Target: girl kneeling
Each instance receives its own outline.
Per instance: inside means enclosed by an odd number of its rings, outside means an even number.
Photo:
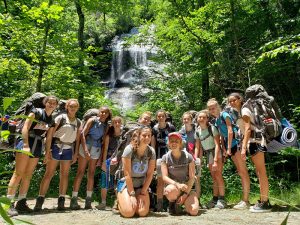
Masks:
[[[192,155],[186,151],[182,151],[183,147],[182,138],[181,134],[176,132],[168,134],[168,146],[170,151],[162,157],[162,162],[161,167],[163,180],[167,185],[165,188],[164,192],[166,196],[169,201],[169,214],[177,214],[177,208],[184,204],[187,213],[194,216],[198,215],[199,203],[196,192],[191,191],[195,178],[195,166]]]
[[[152,135],[151,128],[147,127],[143,127],[136,130],[133,134],[131,139],[131,143],[125,148],[122,157],[122,161],[123,165],[124,177],[119,180],[117,186],[117,190],[118,192],[117,197],[119,210],[122,216],[127,217],[132,217],[136,214],[140,216],[146,216],[149,212],[150,201],[148,191],[153,176],[155,165],[155,151],[150,145]]]

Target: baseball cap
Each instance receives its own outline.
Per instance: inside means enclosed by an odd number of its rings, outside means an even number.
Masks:
[[[171,132],[173,133],[169,133],[168,138],[169,139],[172,137],[178,138],[178,139],[182,140],[182,135],[180,133],[176,132]]]

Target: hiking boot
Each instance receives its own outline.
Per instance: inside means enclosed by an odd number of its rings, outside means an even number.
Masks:
[[[14,206],[14,202],[13,201],[10,205],[9,209],[8,209],[7,213],[10,217],[17,216],[18,216],[18,212],[15,208]]]
[[[79,204],[78,205],[78,201],[77,197],[72,197],[70,203],[70,209],[73,210],[79,210],[81,208]]]
[[[65,197],[60,196],[58,199],[58,205],[57,209],[58,211],[62,211],[66,210],[65,205],[64,207],[65,203]]]
[[[106,204],[105,203],[101,203],[95,207],[100,210],[105,210],[106,206]]]
[[[272,207],[269,201],[270,200],[263,202],[259,200],[258,201],[254,206],[250,208],[250,212],[259,213],[266,212],[270,212],[272,209]]]
[[[223,209],[227,207],[227,205],[225,201],[226,200],[220,199],[217,201],[217,203],[214,208],[221,209]]]
[[[92,209],[91,202],[92,204],[92,198],[90,197],[86,197],[85,202],[85,209]]]
[[[28,200],[25,198],[23,199],[22,199],[18,201],[17,202],[15,208],[18,212],[19,213],[32,213],[33,211],[33,210],[29,208],[26,201]]]
[[[212,199],[211,201],[207,203],[207,209],[209,209],[214,208],[217,203],[218,202]]]
[[[34,212],[38,212],[42,210],[42,206],[44,202],[44,199],[46,199],[42,196],[38,196],[36,200],[36,203],[33,210]]]
[[[169,210],[168,210],[170,215],[176,215],[176,203],[174,202],[169,202]]]
[[[243,201],[244,200],[241,201],[232,208],[234,209],[241,210],[248,209],[250,206],[249,202]]]
[[[178,215],[183,213],[183,209],[181,205],[179,204],[175,204],[175,211],[176,215]]]
[[[156,212],[163,212],[163,201],[157,201],[156,208]]]

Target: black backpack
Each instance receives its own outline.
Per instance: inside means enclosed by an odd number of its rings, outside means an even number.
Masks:
[[[261,139],[265,139],[268,144],[272,140],[280,135],[282,131],[280,119],[281,121],[281,116],[282,118],[280,110],[273,97],[268,95],[268,94],[262,85],[257,84],[247,88],[245,93],[245,97],[246,101],[242,107],[243,108],[248,108],[254,116],[254,123],[250,124],[255,128],[251,134],[252,138]]]
[[[141,124],[140,124],[136,122],[128,122],[125,127],[124,127],[117,147],[114,151],[109,160],[110,160],[109,168],[109,172],[111,175],[115,175],[116,177],[121,178],[122,163],[121,162],[122,155],[126,146],[130,144],[131,139],[133,132],[137,129],[141,127]]]

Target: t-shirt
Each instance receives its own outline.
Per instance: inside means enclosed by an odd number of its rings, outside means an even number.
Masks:
[[[195,151],[194,152],[195,148],[195,126],[192,126],[192,130],[188,131],[187,132],[184,125],[183,125],[179,132],[184,138],[185,136],[185,147],[187,151],[193,155],[194,155]]]
[[[54,127],[55,125],[52,115],[48,116],[45,111],[44,109],[36,108],[38,109],[33,109],[32,111],[35,115],[35,119],[40,122],[37,122],[33,121],[31,126],[29,130],[30,131],[34,132],[35,135],[40,136],[45,136],[45,135],[49,128]]]
[[[156,144],[155,149],[157,158],[161,158],[167,151],[168,153],[167,142],[167,138],[169,133],[175,132],[175,128],[172,124],[168,123],[166,123],[166,127],[164,128],[159,128],[157,123],[153,129],[153,135],[156,141]]]
[[[76,118],[72,121],[71,122],[67,115],[68,114],[61,114],[55,118],[55,125],[60,124],[61,121],[64,117],[65,121],[65,124],[64,124],[55,132],[54,137],[59,139],[61,142],[68,143],[73,143],[76,139],[78,127],[81,125],[76,123],[78,123],[78,122]],[[65,144],[57,144],[59,148],[63,147],[63,149],[67,149],[72,147],[71,145]]]
[[[200,125],[199,127],[195,133],[195,139],[196,139],[200,140],[202,148],[204,151],[209,150],[211,150],[215,148],[215,144],[214,139],[215,136],[219,135],[219,133],[216,127],[215,126],[211,126],[212,129],[211,129],[213,136],[209,135],[209,131],[208,128],[204,129],[201,129]]]
[[[230,113],[224,112],[222,112],[218,118],[216,120],[215,124],[217,128],[218,128],[220,133],[222,137],[224,137],[226,142],[227,142],[228,136],[228,131],[227,127],[226,122],[225,122],[228,117],[230,121],[232,125],[233,124],[233,120],[229,114]],[[232,141],[232,147],[236,146],[239,142],[238,140],[233,138]],[[235,132],[233,126],[232,128],[233,132]]]
[[[250,127],[253,132],[255,129],[256,128],[252,125],[255,124],[254,114],[251,112],[249,108],[243,107],[241,112],[242,114],[242,116],[248,116],[250,119],[251,126]],[[263,141],[263,144],[262,141],[263,140],[259,140],[252,138],[251,139],[250,137],[249,142],[254,143],[259,143],[265,146],[266,145],[266,141]],[[245,127],[243,123],[243,129],[240,127],[242,134],[246,133],[245,132]],[[244,124],[244,121],[243,122]]]
[[[151,146],[148,146],[144,153],[143,157],[139,157],[135,151],[133,149],[131,144],[125,148],[123,153],[122,158],[131,158],[131,175],[134,189],[135,188],[139,188],[140,186],[141,188],[144,183],[148,169],[150,160],[156,160],[155,151]]]
[[[102,144],[102,139],[105,133],[107,125],[107,123],[105,123],[101,122],[98,118],[95,118],[88,132],[86,139],[87,144],[92,146],[94,147],[101,148]]]
[[[193,162],[193,156],[189,153],[185,151],[181,151],[181,155],[178,160],[172,155],[172,151],[170,151],[162,157],[162,163],[164,163],[167,165],[168,171],[168,175],[171,179],[181,183],[187,182],[189,179],[189,163]]]

